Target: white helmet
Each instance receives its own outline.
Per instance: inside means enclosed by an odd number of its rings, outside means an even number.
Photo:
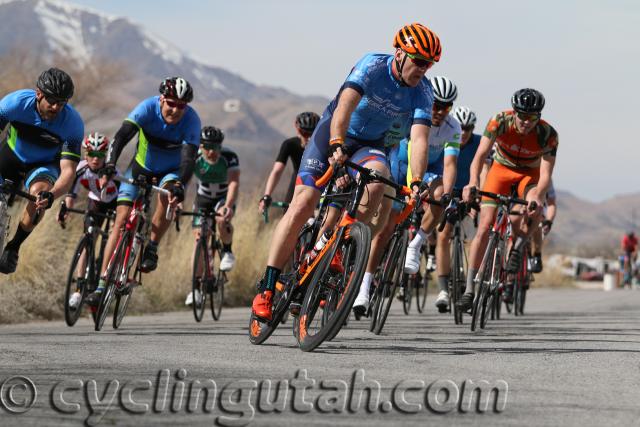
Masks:
[[[452,103],[456,100],[457,96],[457,88],[455,84],[450,80],[446,77],[442,76],[435,76],[430,79],[431,83],[433,87],[434,91],[435,100],[444,103]]]
[[[83,148],[88,152],[106,152],[109,147],[109,139],[104,135],[98,132],[92,132],[86,136],[82,144]]]
[[[458,106],[453,110],[453,115],[462,127],[473,126],[475,125],[477,118],[475,113],[466,106]]]

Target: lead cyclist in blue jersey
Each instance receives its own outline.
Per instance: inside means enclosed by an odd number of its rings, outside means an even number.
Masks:
[[[158,243],[170,225],[170,220],[166,219],[165,212],[168,204],[175,206],[184,199],[184,187],[192,176],[200,139],[201,120],[195,110],[187,104],[193,100],[193,91],[191,85],[182,77],[172,77],[162,81],[159,88],[160,96],[151,97],[143,101],[131,112],[115,135],[107,156],[103,180],[114,173],[117,160],[125,145],[138,133],[138,142],[135,154],[124,176],[130,178],[137,178],[143,174],[149,183],[157,179],[158,185],[169,189],[173,197],[158,195],[158,201],[152,220],[150,240],[144,250],[141,268],[145,273],[156,269],[158,260],[157,251]],[[101,277],[96,291],[88,296],[87,303],[93,306],[98,304],[105,285],[104,274],[119,237],[122,228],[126,222],[138,193],[138,187],[123,182],[118,194],[115,224],[106,245]]]
[[[363,57],[351,71],[336,97],[325,110],[305,150],[297,178],[294,196],[289,208],[273,234],[266,270],[253,303],[252,310],[257,317],[270,320],[272,315],[272,297],[276,282],[282,269],[294,249],[298,231],[312,214],[323,190],[315,183],[329,167],[329,159],[341,164],[349,157],[354,162],[389,176],[389,168],[385,151],[385,140],[390,130],[402,134],[410,133],[414,142],[411,167],[415,176],[422,177],[426,167],[427,143],[431,121],[432,89],[429,81],[423,78],[427,70],[440,59],[441,45],[437,35],[421,24],[415,23],[402,27],[394,38],[395,55],[369,54]],[[359,209],[359,220],[368,223],[380,204],[385,187],[379,183],[368,185],[366,194]]]
[[[67,193],[74,180],[76,167],[80,159],[80,149],[84,134],[84,125],[79,113],[67,102],[74,94],[74,85],[70,76],[65,72],[56,68],[50,68],[41,74],[36,83],[36,89],[23,89],[9,94],[0,100],[0,131],[9,124],[7,135],[0,144],[0,183],[5,179],[9,179],[18,184],[23,183],[30,193],[39,197],[36,203],[29,202],[21,218],[14,236],[7,244],[0,260],[0,273],[9,274],[16,271],[20,247],[35,227],[37,213],[52,207],[53,200]]]

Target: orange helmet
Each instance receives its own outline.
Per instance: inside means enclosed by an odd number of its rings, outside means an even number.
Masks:
[[[412,23],[401,28],[396,34],[393,45],[395,48],[399,48],[410,54],[416,54],[435,62],[439,61],[441,54],[441,44],[437,35],[425,26],[419,23]]]

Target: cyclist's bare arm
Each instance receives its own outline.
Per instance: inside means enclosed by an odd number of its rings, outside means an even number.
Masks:
[[[75,179],[76,173],[76,169],[78,162],[68,159],[60,159],[60,175],[59,177],[50,191],[54,196],[54,198],[58,198],[68,193]]]
[[[556,214],[557,210],[556,199],[555,197],[551,198],[547,198],[547,202],[546,219],[550,221],[554,221]]]
[[[538,183],[536,188],[539,198],[543,199],[551,184],[552,173],[555,165],[555,155],[547,154],[542,157],[540,165],[540,173]]]
[[[471,195],[470,188],[478,188],[480,179],[480,174],[487,157],[490,152],[494,142],[489,138],[485,136],[482,136],[478,149],[471,164],[470,171],[470,179],[468,184],[463,191],[463,198],[465,202],[470,203],[471,201]]]
[[[228,214],[224,216],[226,221],[230,220],[233,215],[233,207],[236,202],[237,198],[239,185],[240,171],[236,169],[228,172],[228,188],[225,206],[227,209]]]
[[[344,88],[340,94],[339,99],[330,124],[330,144],[336,141],[335,138],[342,139],[343,143],[346,135],[352,114],[358,105],[362,97],[354,88]],[[346,158],[343,152],[341,157],[337,152],[334,155],[334,159],[339,160],[341,164]]]
[[[270,174],[267,181],[264,193],[264,195],[268,195],[271,196],[281,177],[286,167],[285,163],[277,161],[274,164]]]
[[[426,170],[428,162],[428,139],[430,130],[429,126],[422,124],[413,124],[410,129],[411,147],[411,156],[410,165],[412,176],[416,179],[422,178]]]
[[[454,186],[457,175],[457,157],[453,155],[444,156],[443,188],[444,194],[451,194]]]

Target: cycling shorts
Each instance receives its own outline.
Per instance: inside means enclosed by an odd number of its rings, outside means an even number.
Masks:
[[[154,173],[143,168],[134,160],[124,174],[125,178],[133,179],[143,175],[147,178],[147,182],[153,182],[154,180],[160,184],[154,184],[162,187],[166,186],[168,183],[178,181],[178,170],[174,170],[166,172]],[[139,187],[123,181],[120,186],[117,201],[117,205],[123,205],[132,206],[139,193]]]
[[[28,189],[34,182],[41,181],[46,181],[54,185],[59,176],[60,171],[58,162],[33,163],[23,163],[15,154],[8,145],[4,144],[0,149],[0,184],[4,179],[8,179],[19,185],[24,181],[24,187]]]
[[[296,185],[303,185],[312,187],[320,191],[324,190],[324,186],[318,186],[316,182],[327,170],[329,166],[328,159],[330,131],[330,126],[332,115],[325,111],[314,132],[304,152],[296,180]],[[389,168],[387,157],[385,150],[384,139],[373,141],[358,140],[347,136],[344,143],[344,147],[352,162],[363,166],[370,162],[376,161],[384,164]],[[353,177],[357,176],[357,172],[349,169],[349,174]]]
[[[222,197],[214,198],[208,198],[198,194],[194,200],[193,209],[194,212],[203,211],[216,211],[224,205],[226,201],[226,195]],[[192,228],[199,228],[201,224],[201,217],[197,216],[193,216],[192,223]],[[235,213],[236,207],[235,204],[232,208]]]
[[[483,190],[484,191],[490,192],[507,196],[511,195],[511,190],[513,185],[517,185],[517,195],[521,198],[525,198],[527,192],[537,184],[539,179],[539,168],[512,168],[505,166],[498,162],[494,162],[489,170]],[[482,197],[482,205],[491,205],[496,206],[497,202],[491,198]]]

